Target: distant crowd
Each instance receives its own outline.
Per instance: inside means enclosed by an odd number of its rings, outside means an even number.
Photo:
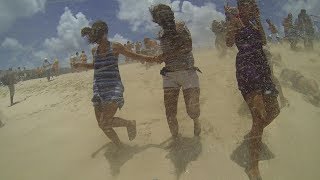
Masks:
[[[284,32],[284,37],[280,37],[278,28],[270,19],[266,19],[266,21],[268,28],[269,35],[266,36],[266,40],[270,43],[279,43],[288,42],[292,50],[296,51],[303,49],[298,46],[299,42],[303,43],[305,50],[314,50],[313,42],[316,38],[316,31],[312,20],[310,16],[305,9],[301,9],[301,10],[298,16],[295,20],[292,14],[290,13],[282,20],[282,24]],[[215,44],[216,48],[220,51],[220,55],[222,56],[227,54],[227,47],[225,42],[227,33],[227,25],[228,17],[235,15],[233,14],[238,14],[238,9],[234,8],[226,7],[226,13],[227,21],[221,21],[213,20],[211,27],[212,32],[216,35]]]

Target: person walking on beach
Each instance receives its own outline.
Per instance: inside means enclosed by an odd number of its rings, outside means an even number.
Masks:
[[[89,69],[94,69],[93,96],[92,100],[98,125],[112,142],[119,147],[121,147],[121,142],[114,128],[119,127],[126,127],[127,129],[129,140],[135,139],[136,135],[136,120],[128,120],[118,117],[114,117],[118,109],[122,108],[124,104],[124,96],[123,98],[124,88],[120,75],[118,64],[118,56],[121,54],[130,58],[143,61],[155,61],[158,59],[151,57],[137,54],[126,48],[122,44],[115,42],[110,42],[108,39],[108,25],[103,21],[97,21],[90,27],[86,27],[81,30],[82,36],[86,38],[90,44],[97,44],[97,46],[92,49],[94,59],[93,63],[81,63],[75,64],[75,67],[83,67]]]
[[[251,180],[261,180],[261,177],[259,169],[259,154],[261,147],[263,130],[280,114],[280,108],[277,100],[278,92],[275,85],[272,80],[272,73],[265,54],[262,47],[266,44],[265,37],[261,23],[256,21],[260,21],[260,14],[256,2],[253,0],[238,0],[237,2],[239,14],[230,18],[227,23],[227,37],[226,42],[227,46],[232,47],[235,43],[239,51],[236,58],[236,76],[238,84],[238,87],[242,94],[244,99],[248,105],[252,116],[252,127],[248,135],[249,139],[249,146],[250,160],[246,172]]]
[[[190,32],[184,22],[175,22],[174,14],[169,6],[163,4],[159,4],[150,8],[150,12],[154,22],[158,24],[162,29],[159,33],[160,47],[163,53],[158,56],[165,63],[165,67],[160,72],[163,78],[164,102],[167,120],[171,134],[174,139],[179,139],[179,130],[177,118],[177,106],[180,90],[182,89],[186,106],[187,112],[191,119],[193,119],[194,125],[194,134],[196,137],[200,135],[201,131],[201,125],[199,120],[200,112],[200,105],[199,101],[200,91],[199,79],[196,70],[201,71],[194,66],[194,59],[192,51],[192,40]]]
[[[45,58],[42,66],[45,72],[48,82],[50,81],[51,71],[51,63],[47,60],[49,59]]]

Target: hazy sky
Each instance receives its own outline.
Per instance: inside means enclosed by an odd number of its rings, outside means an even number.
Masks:
[[[175,11],[177,19],[185,20],[192,34],[194,46],[209,46],[213,45],[214,36],[209,28],[211,21],[214,19],[220,20],[224,18],[223,6],[227,1],[234,5],[236,0],[192,0],[186,1],[156,0],[0,0],[0,69],[4,69],[21,66],[32,67],[39,66],[44,58],[59,58],[66,66],[68,57],[76,51],[84,50],[89,51],[89,47],[85,41],[81,38],[80,33],[81,28],[87,26],[94,21],[98,19],[105,20],[109,26],[109,36],[113,41],[123,42],[130,40],[136,41],[148,36],[155,38],[158,30],[157,26],[151,22],[150,14],[148,9],[152,4],[161,3],[169,4]],[[306,8],[310,14],[318,14],[320,7],[320,0],[261,0],[259,3],[261,10],[263,19],[270,18],[279,27],[284,16],[290,11],[294,14],[298,14],[300,8]]]

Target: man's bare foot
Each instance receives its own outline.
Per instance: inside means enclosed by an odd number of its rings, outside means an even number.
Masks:
[[[253,167],[249,168],[245,168],[247,169],[245,171],[249,178],[249,180],[262,180],[262,178],[259,171],[258,167]]]
[[[130,141],[134,140],[136,136],[137,132],[136,127],[136,122],[134,119],[133,122],[132,120],[130,124],[127,128],[128,136]]]

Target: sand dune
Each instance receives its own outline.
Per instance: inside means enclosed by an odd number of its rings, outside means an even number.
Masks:
[[[44,79],[31,80],[17,84],[16,99],[17,103],[12,107],[8,107],[9,103],[8,91],[6,87],[0,88],[0,118],[6,125],[0,129],[0,179],[7,180],[86,180],[90,179],[99,180],[113,179],[126,180],[196,180],[237,180],[248,179],[243,167],[247,161],[248,153],[243,137],[251,126],[251,119],[245,116],[241,116],[238,112],[243,100],[236,86],[234,62],[235,54],[230,54],[226,58],[218,59],[217,53],[213,50],[197,50],[195,54],[197,65],[204,73],[200,75],[201,89],[201,119],[203,127],[201,140],[193,139],[193,123],[187,115],[181,95],[178,110],[178,118],[180,125],[180,131],[184,138],[179,148],[170,147],[168,141],[170,134],[165,117],[163,102],[162,81],[159,71],[162,66],[154,66],[147,70],[140,64],[133,64],[121,65],[120,69],[125,89],[125,106],[116,115],[124,118],[137,120],[138,126],[138,134],[136,140],[129,142],[125,129],[116,129],[121,139],[128,147],[120,151],[116,151],[114,147],[98,127],[90,100],[92,95],[92,81],[93,71],[62,75],[49,82]],[[290,102],[290,106],[283,109],[279,117],[267,129],[264,136],[264,149],[261,156],[260,166],[262,177],[268,180],[299,180],[303,179],[310,180],[320,179],[319,165],[320,159],[319,155],[320,147],[317,138],[320,134],[320,108],[314,106],[307,101],[303,95],[284,86],[284,93]],[[287,46],[272,46],[272,52],[281,54],[284,65],[289,68],[298,70],[307,76],[316,80],[320,83],[320,59],[319,52],[290,52]],[[275,72],[279,75],[280,69],[276,67]]]

